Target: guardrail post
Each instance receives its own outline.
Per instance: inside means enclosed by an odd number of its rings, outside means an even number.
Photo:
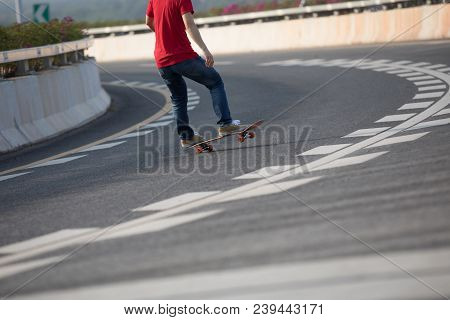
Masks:
[[[16,74],[17,76],[21,76],[28,75],[29,71],[29,65],[28,60],[23,60],[25,61],[19,61],[16,63],[17,67]]]
[[[67,54],[65,53],[63,54],[61,54],[60,57],[61,61],[61,65],[67,65],[69,64]]]
[[[53,63],[51,62],[53,62],[51,57],[47,57],[43,58],[43,65],[44,69],[48,69],[52,68]]]

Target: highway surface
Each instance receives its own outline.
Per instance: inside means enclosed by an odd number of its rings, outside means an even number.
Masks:
[[[227,87],[233,117],[246,124],[261,119],[267,121],[255,138],[240,145],[234,138],[215,143],[216,153],[198,155],[180,150],[162,82],[153,63],[144,61],[101,64],[103,85],[113,99],[113,105],[107,114],[90,124],[56,139],[0,158],[0,295],[9,299],[235,299],[245,298],[322,299],[328,298],[447,299],[450,291],[450,41],[390,45],[302,50],[216,57],[218,69]],[[208,91],[199,85],[188,81],[191,123],[206,136],[214,136],[215,119]]]

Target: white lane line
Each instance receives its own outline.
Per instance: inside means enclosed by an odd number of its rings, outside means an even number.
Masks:
[[[446,68],[445,68],[437,70],[437,71],[442,72],[446,72],[450,71],[450,67]]]
[[[446,89],[446,86],[444,85],[435,85],[437,86],[433,86],[419,87],[418,90],[420,92],[424,91],[428,91],[439,90]]]
[[[441,92],[437,92],[425,93],[415,95],[413,99],[415,100],[422,99],[436,98],[441,97],[446,93],[442,91]]]
[[[143,83],[139,81],[133,81],[129,82],[126,82],[126,85],[130,87],[134,87],[142,85]]]
[[[305,152],[297,156],[304,156],[321,155],[325,155],[330,154],[337,151],[341,149],[349,146],[351,144],[339,144],[335,145],[332,145],[320,146]]]
[[[235,63],[232,61],[220,61],[213,63],[218,66],[225,66],[232,65]]]
[[[417,86],[427,85],[438,84],[442,84],[442,81],[440,80],[429,80],[427,81],[423,81],[415,82],[413,83]]]
[[[148,82],[150,83],[145,83],[138,86],[141,87],[145,88],[149,87],[152,87],[156,85],[158,85],[158,83],[152,82]]]
[[[450,118],[446,118],[448,119],[444,119],[434,120],[430,121],[422,122],[414,126],[407,129],[408,131],[411,130],[415,130],[433,127],[446,125],[450,124]]]
[[[434,115],[435,116],[440,116],[450,114],[450,108],[446,108],[448,109],[444,109]]]
[[[392,66],[388,66],[390,67],[385,67],[377,69],[372,70],[374,71],[379,72],[382,72],[394,70],[398,69],[398,67]]]
[[[83,229],[66,229],[55,232],[41,236],[19,242],[10,245],[6,245],[0,248],[0,254],[11,254],[32,249],[55,242],[68,239],[100,229],[96,228],[85,228]]]
[[[155,86],[152,88],[156,89],[165,90],[167,89],[167,85],[166,84],[163,84]]]
[[[174,197],[154,203],[148,205],[140,208],[134,209],[133,211],[141,212],[144,211],[157,211],[166,210],[174,207],[201,199],[220,193],[220,191],[211,191],[209,192],[197,192],[187,193]]]
[[[423,102],[409,103],[404,105],[397,110],[406,110],[423,109],[427,108],[430,106],[435,102],[433,101],[425,101],[427,102]]]
[[[18,263],[16,264],[12,264],[0,267],[0,279],[5,278],[21,273],[29,271],[34,269],[52,264],[62,260],[65,258],[62,256],[58,257],[54,257],[35,260]]]
[[[434,65],[426,67],[428,69],[436,69],[440,68],[445,67],[447,66],[444,64],[437,64],[435,65]]]
[[[412,81],[427,80],[436,79],[432,76],[419,76],[415,77],[411,77],[407,78],[408,81]]]
[[[408,67],[424,67],[428,65],[430,65],[430,63],[424,62],[418,62],[420,63],[416,63],[408,65]]]
[[[389,74],[393,74],[395,75],[403,73],[410,71],[406,69],[398,69],[398,68],[391,71],[386,72]]]
[[[81,151],[79,152],[88,152],[100,150],[109,149],[124,143],[127,141],[118,141],[120,142],[109,143],[105,144],[97,145]]]
[[[123,80],[115,80],[117,81],[113,81],[106,84],[113,85],[124,85],[126,82]]]
[[[172,115],[168,115],[164,116],[160,118],[157,120],[155,120],[161,122],[163,121],[174,120],[174,116]]]
[[[187,103],[187,107],[188,106],[198,105],[200,102],[200,100],[196,100],[198,101],[190,101]]]
[[[335,59],[324,63],[320,66],[324,67],[328,67],[339,66],[344,63],[346,63],[350,60],[346,59]]]
[[[349,135],[344,136],[343,138],[364,137],[367,137],[374,136],[380,133],[389,129],[391,128],[389,127],[378,127],[380,128],[375,128],[361,129],[349,134]]]
[[[381,152],[364,155],[348,157],[346,158],[341,158],[328,163],[321,166],[310,169],[310,170],[314,172],[315,171],[331,169],[349,166],[357,165],[362,164],[369,161],[374,159],[387,153],[387,151],[383,151],[385,152]]]
[[[133,132],[119,137],[117,137],[111,140],[119,140],[131,138],[135,138],[149,134],[155,130],[148,130],[146,131]]]
[[[46,162],[35,166],[29,167],[32,168],[37,168],[50,166],[63,164],[82,158],[87,156],[85,155],[81,155],[79,156],[75,156],[64,158],[57,159]]]
[[[31,173],[32,171],[28,172],[26,172],[22,173],[9,175],[1,176],[0,177],[0,182],[3,181],[9,180],[18,177]]]
[[[416,115],[415,113],[411,113],[409,114],[402,114],[392,115],[386,116],[376,121],[376,123],[389,122],[393,122],[404,121]]]
[[[147,125],[143,127],[140,128],[142,129],[158,128],[161,127],[166,126],[172,123],[174,121],[170,120],[172,121],[165,121],[153,123]]]
[[[283,193],[288,190],[310,183],[317,180],[321,179],[321,177],[315,177],[313,178],[305,178],[283,182],[279,182],[272,184],[265,185],[258,188],[248,190],[223,199],[218,202],[222,202],[220,203],[240,200],[269,195],[271,195],[279,193]]]
[[[143,299],[160,300],[184,300],[188,299],[209,300],[243,299],[250,300],[280,299],[285,300],[294,298],[299,299],[362,299],[414,299],[431,296],[430,289],[408,275],[399,271],[395,266],[376,254],[366,254],[341,257],[326,258],[308,261],[297,261],[286,263],[277,263],[222,270],[210,270],[179,274],[166,277],[149,277],[132,280],[132,279],[60,289],[38,291],[24,295],[18,295],[13,298],[21,300],[135,300]],[[397,251],[388,253],[388,258],[400,265],[427,283],[438,284],[437,289],[447,293],[450,277],[441,271],[450,269],[450,249],[445,247],[436,249]]]
[[[294,167],[297,165],[285,165],[283,166],[275,166],[265,167],[260,169],[240,176],[233,178],[233,180],[242,180],[255,179],[259,179],[272,176],[279,173]]]
[[[186,109],[189,111],[191,111],[195,109],[197,107],[195,106],[191,106]]]
[[[390,64],[394,65],[398,65],[402,66],[403,65],[407,65],[411,63],[412,63],[412,61],[406,60],[403,60],[399,61],[395,61]]]
[[[409,135],[405,135],[397,137],[388,138],[384,140],[378,142],[374,144],[367,147],[365,148],[367,149],[390,145],[395,144],[403,143],[407,142],[411,142],[421,138],[431,132],[425,132],[423,133],[413,134]]]
[[[424,75],[423,73],[419,72],[407,72],[409,73],[399,74],[397,75],[400,77],[406,77],[419,76]]]
[[[191,92],[188,92],[188,97],[194,96],[198,96],[197,92],[193,92],[195,91]]]

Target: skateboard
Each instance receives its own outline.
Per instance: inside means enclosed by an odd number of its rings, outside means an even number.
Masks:
[[[236,132],[226,135],[203,141],[203,142],[188,147],[188,149],[193,148],[198,155],[205,152],[214,152],[214,149],[211,143],[220,140],[224,138],[236,135],[240,143],[242,143],[248,138],[253,139],[256,135],[253,130],[260,126],[265,120],[259,120],[240,131]]]

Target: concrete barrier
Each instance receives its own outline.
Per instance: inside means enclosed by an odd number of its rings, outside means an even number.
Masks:
[[[246,53],[261,51],[294,49],[314,47],[337,46],[357,44],[365,44],[384,43],[390,41],[408,41],[441,39],[450,38],[450,4],[442,5],[423,6],[411,8],[316,18],[259,23],[219,27],[201,30],[202,35],[211,51],[216,54]],[[88,52],[93,55],[101,62],[144,59],[153,59],[154,41],[154,34],[140,34],[115,37],[97,38]]]
[[[39,142],[80,126],[92,120],[105,112],[110,104],[110,98],[101,86],[98,69],[93,60],[89,60],[77,64],[43,72],[39,74],[0,81],[0,141],[0,152],[8,152],[29,144]]]

